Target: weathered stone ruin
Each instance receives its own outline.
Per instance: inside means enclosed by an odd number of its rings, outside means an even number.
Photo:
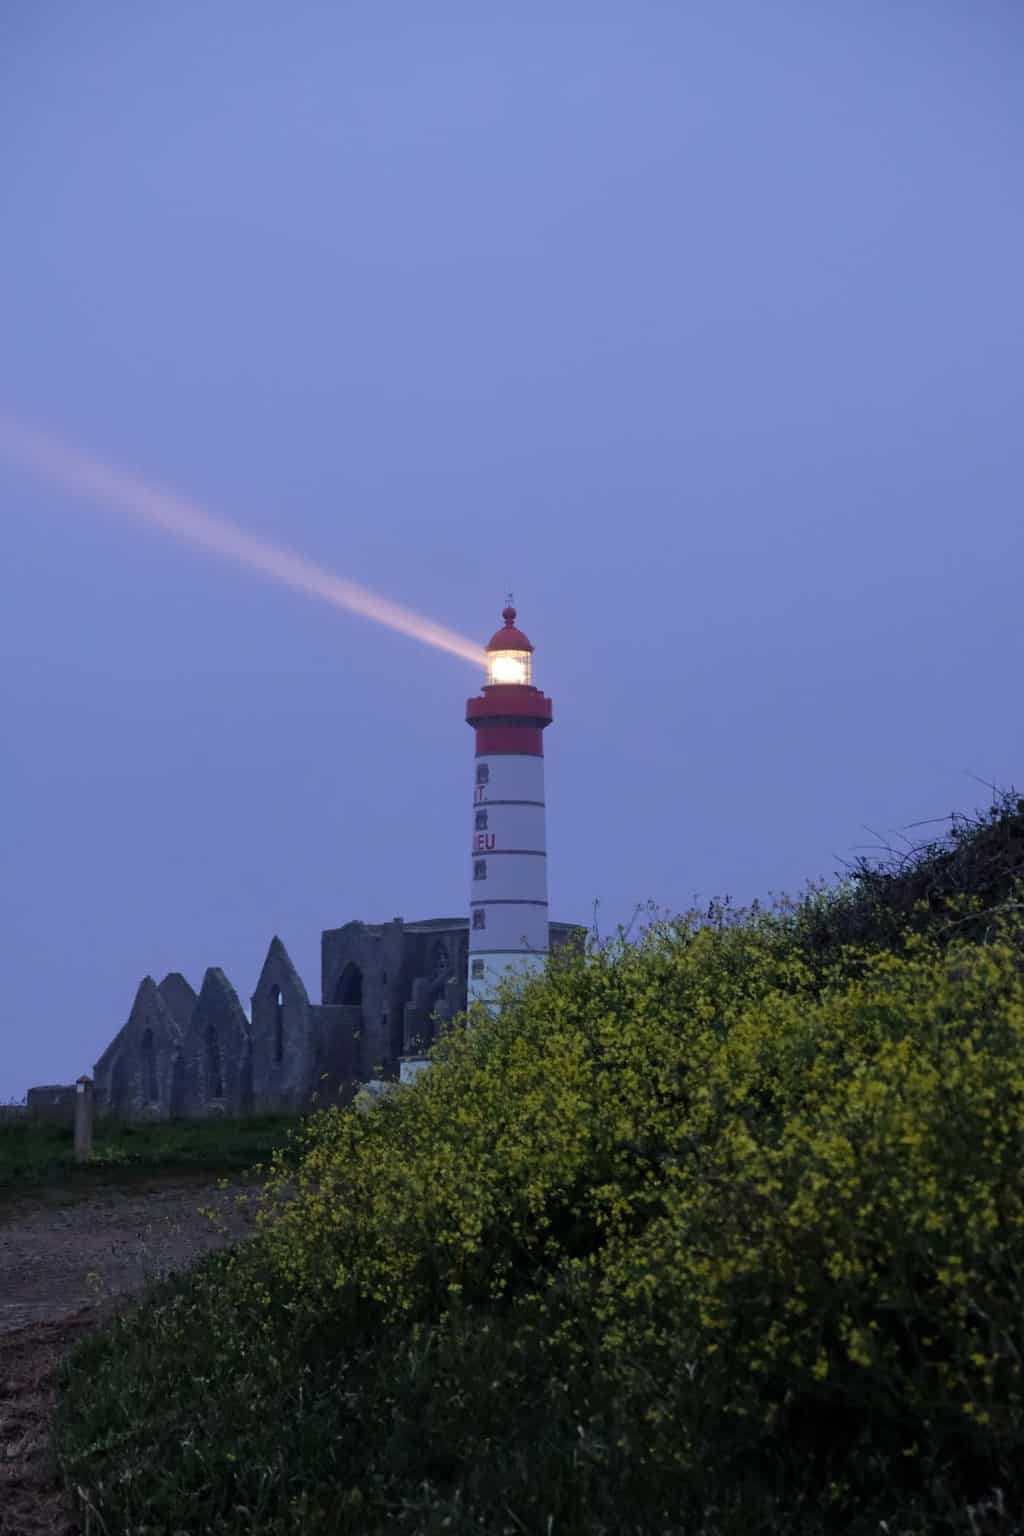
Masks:
[[[408,923],[399,918],[388,924],[349,923],[321,934],[321,1001],[313,1004],[280,938],[272,939],[247,1014],[222,969],[207,969],[198,996],[183,975],[173,971],[158,984],[148,975],[139,985],[129,1016],[94,1067],[96,1111],[130,1120],[189,1118],[269,1112],[300,1112],[315,1105],[348,1101],[360,1083],[398,1078],[402,1058],[417,1056],[430,1047],[444,1023],[465,1009],[469,934],[468,918],[437,919]],[[550,924],[551,949],[570,941],[580,931],[567,924]],[[65,1091],[53,1088],[30,1092],[54,1094]]]

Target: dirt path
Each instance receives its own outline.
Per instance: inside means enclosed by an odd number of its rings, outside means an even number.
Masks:
[[[79,1529],[59,1487],[49,1449],[49,1425],[56,1393],[56,1374],[63,1355],[78,1339],[108,1318],[124,1298],[141,1289],[151,1278],[185,1267],[206,1252],[249,1233],[253,1216],[236,1204],[237,1186],[222,1192],[207,1181],[185,1181],[179,1176],[119,1190],[104,1187],[68,1202],[59,1189],[19,1199],[0,1208],[0,1536],[72,1536]],[[198,1208],[211,1207],[219,1214],[216,1226]]]

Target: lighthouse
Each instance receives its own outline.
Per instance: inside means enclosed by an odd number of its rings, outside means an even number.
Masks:
[[[468,997],[492,1008],[496,1005],[498,983],[507,974],[543,970],[549,946],[544,787],[543,731],[552,721],[552,702],[532,682],[533,645],[516,624],[517,614],[510,597],[502,615],[503,623],[486,647],[487,679],[480,694],[467,700],[466,719],[475,732],[475,763],[472,810]]]

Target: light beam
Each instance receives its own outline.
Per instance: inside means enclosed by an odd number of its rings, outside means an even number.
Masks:
[[[180,541],[228,560],[293,589],[359,615],[482,668],[486,663],[485,651],[469,639],[373,591],[333,573],[287,547],[249,533],[228,519],[212,515],[194,502],[118,468],[83,455],[58,438],[0,415],[0,451],[9,461],[77,495],[116,510],[177,537]]]

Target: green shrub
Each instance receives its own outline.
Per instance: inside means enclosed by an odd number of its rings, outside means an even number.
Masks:
[[[1022,1517],[1024,1293],[1024,991],[1021,923],[1006,913],[987,943],[911,933],[892,950],[837,954],[826,966],[809,957],[795,920],[760,914],[721,924],[658,922],[639,941],[553,961],[547,975],[506,996],[501,1014],[445,1038],[431,1071],[369,1112],[329,1110],[306,1124],[301,1165],[278,1167],[275,1198],[256,1241],[164,1291],[71,1364],[59,1437],[66,1472],[112,1530],[756,1532],[1005,1530]]]
[[[1011,789],[997,792],[989,810],[972,815],[952,814],[947,834],[900,850],[889,848],[879,861],[860,856],[841,883],[832,887],[812,887],[794,909],[793,933],[810,962],[816,966],[826,965],[846,948],[892,948],[909,932],[924,932],[942,942],[963,937],[988,942],[1003,911],[1020,911],[1024,896],[1024,799]]]

